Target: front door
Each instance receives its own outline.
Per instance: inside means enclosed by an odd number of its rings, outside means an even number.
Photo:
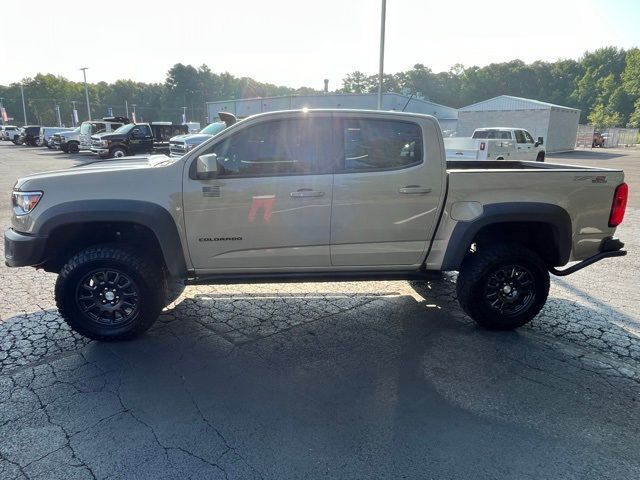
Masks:
[[[525,161],[535,160],[535,152],[533,140],[529,134],[523,130],[515,130],[514,132],[516,137],[517,147],[517,156],[514,158],[517,160],[527,160]],[[530,143],[527,137],[531,139]]]
[[[331,226],[331,264],[338,266],[408,266],[421,264],[436,222],[442,189],[442,153],[440,149],[439,132],[435,124],[423,130],[419,124],[411,121],[349,118],[344,118],[337,134],[337,143],[342,146],[338,169],[335,174]]]
[[[151,152],[153,148],[153,137],[151,129],[149,125],[141,124],[142,125],[137,125],[131,130],[129,144],[129,155],[137,155]]]
[[[330,117],[310,118],[307,114],[279,119],[258,120],[243,126],[239,125],[214,144],[200,152],[199,156],[213,153],[217,155],[218,172],[213,179],[199,179],[195,169],[197,157],[192,159],[185,177],[183,201],[187,236],[192,263],[199,273],[229,270],[247,272],[262,268],[292,270],[302,268],[330,266],[329,242],[332,189],[331,163],[328,157],[331,144]]]

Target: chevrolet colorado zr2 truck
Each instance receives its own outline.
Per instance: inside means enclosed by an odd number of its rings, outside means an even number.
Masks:
[[[176,291],[172,285],[280,282],[427,279],[431,271],[459,271],[456,290],[461,307],[478,323],[489,328],[512,329],[532,320],[546,302],[551,274],[566,275],[607,257],[624,256],[623,243],[613,236],[624,215],[628,190],[621,170],[521,161],[446,161],[442,134],[435,117],[407,113],[347,110],[305,110],[264,113],[237,122],[179,158],[156,156],[109,160],[20,178],[14,186],[11,226],[5,233],[5,263],[11,267],[33,266],[58,274],[54,292],[60,314],[75,331],[97,340],[115,340],[131,337],[149,328]],[[560,270],[569,262],[579,262]]]

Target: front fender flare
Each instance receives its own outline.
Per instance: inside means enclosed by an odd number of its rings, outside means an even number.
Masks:
[[[187,268],[179,233],[174,219],[167,209],[159,205],[150,202],[133,200],[84,200],[63,203],[53,206],[37,218],[34,228],[38,235],[49,236],[53,230],[66,225],[74,225],[92,222],[114,222],[140,224],[150,229],[156,237],[161,248],[165,263],[171,275],[176,277],[183,278],[187,276]]]

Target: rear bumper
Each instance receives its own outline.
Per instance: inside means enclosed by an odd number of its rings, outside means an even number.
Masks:
[[[566,276],[582,269],[606,258],[625,256],[627,252],[621,249],[624,247],[624,243],[617,238],[614,237],[604,238],[600,246],[599,253],[592,256],[575,264],[570,267],[563,270],[559,270],[555,268],[550,268],[549,272],[557,276]]]
[[[37,266],[45,262],[44,254],[47,238],[19,233],[12,229],[7,229],[4,233],[5,264],[10,267]]]

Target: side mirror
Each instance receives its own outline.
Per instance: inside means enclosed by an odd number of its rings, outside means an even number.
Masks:
[[[543,145],[544,141],[543,143],[543,137],[541,136],[539,136],[537,140],[538,145]]]
[[[206,179],[215,178],[218,169],[217,160],[217,156],[214,152],[210,154],[202,155],[198,157],[196,170],[197,172],[197,178],[202,179]]]

